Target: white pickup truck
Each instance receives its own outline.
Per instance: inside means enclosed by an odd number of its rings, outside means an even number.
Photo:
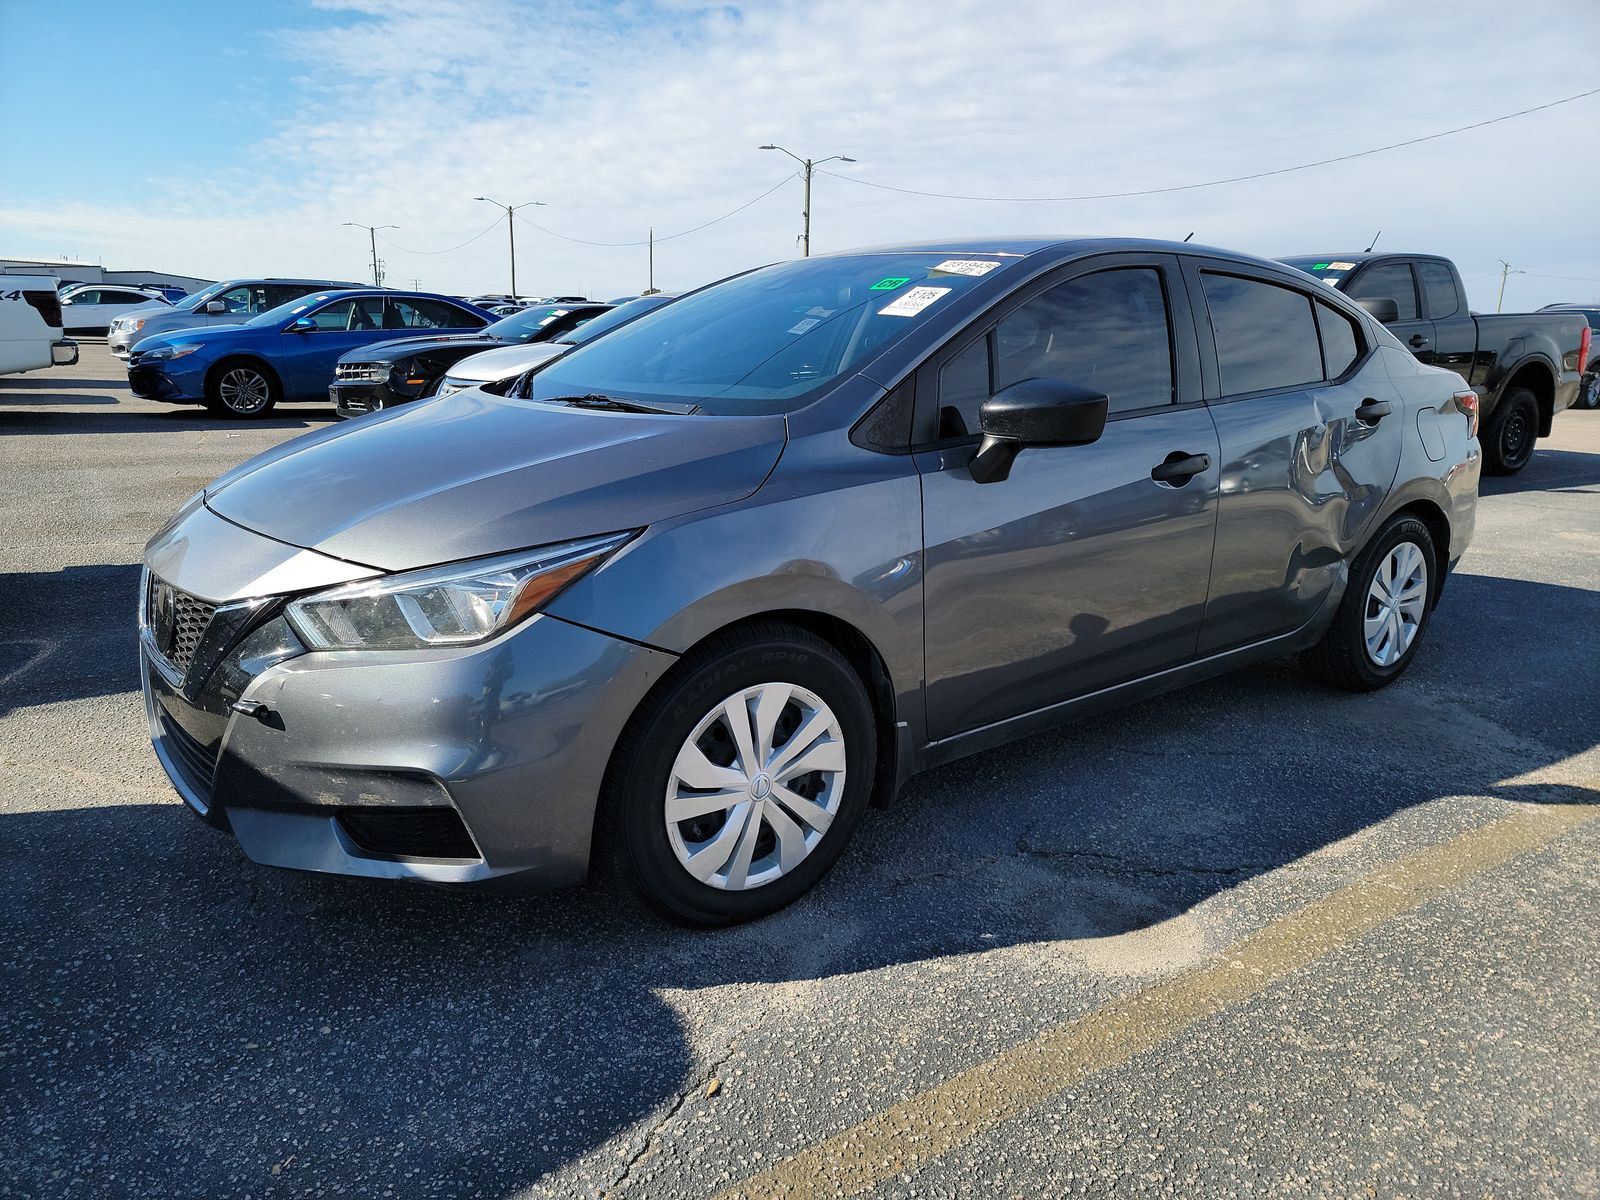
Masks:
[[[49,276],[0,275],[0,375],[24,372],[54,365],[72,365],[78,361],[77,343],[63,336],[63,316],[57,293],[57,281]]]

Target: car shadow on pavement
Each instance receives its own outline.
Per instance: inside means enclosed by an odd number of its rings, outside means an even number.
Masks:
[[[257,430],[285,430],[318,428],[338,419],[328,406],[300,407],[278,406],[269,417],[244,420],[220,417],[201,406],[179,406],[157,412],[96,408],[89,412],[80,408],[62,411],[9,411],[0,403],[0,436],[19,434],[57,435],[62,434],[164,433],[204,431],[224,431],[236,434]]]
[[[709,934],[680,930],[643,916],[607,882],[546,898],[475,897],[272,871],[245,862],[234,843],[166,803],[87,807],[2,816],[0,910],[16,934],[4,968],[3,1081],[15,1119],[0,1132],[0,1178],[25,1193],[61,1171],[87,1193],[192,1195],[325,1191],[509,1195],[616,1139],[597,1177],[563,1181],[563,1190],[603,1193],[646,1146],[645,1117],[698,1088],[713,1065],[694,1052],[748,1038],[752,1001],[739,985],[833,981],[868,990],[881,969],[1024,945],[1081,946],[1182,920],[1197,905],[1267,871],[1336,863],[1346,841],[1417,805],[1452,796],[1547,803],[1600,804],[1588,787],[1517,784],[1517,777],[1593,747],[1594,724],[1566,704],[1600,688],[1600,593],[1509,579],[1458,574],[1448,585],[1423,654],[1398,686],[1366,696],[1331,692],[1304,681],[1290,663],[1269,664],[951,765],[916,780],[889,811],[872,814],[840,866],[813,895],[762,923]],[[789,1036],[831,1036],[831,1014],[798,1009]],[[1547,636],[1546,615],[1561,612],[1574,635],[1561,643]],[[727,999],[700,1005],[683,994],[726,988]]]
[[[0,573],[0,718],[15,709],[33,705],[127,692],[138,688],[136,633],[134,623],[141,569],[137,564],[70,566],[55,572]]]
[[[114,391],[126,394],[128,390],[127,380],[40,376],[0,376],[0,402],[12,393],[47,393],[49,397],[48,403],[70,403],[76,399],[70,393],[84,391]]]
[[[1534,491],[1576,492],[1582,494],[1591,494],[1600,489],[1600,454],[1548,449],[1541,446],[1527,466],[1520,472],[1511,476],[1483,476],[1480,482],[1481,495],[1492,496]],[[1595,418],[1600,424],[1600,412]]]

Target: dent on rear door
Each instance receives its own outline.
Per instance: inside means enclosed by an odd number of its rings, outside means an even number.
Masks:
[[[1314,618],[1342,576],[1344,562],[1355,552],[1396,479],[1406,416],[1402,398],[1389,380],[1378,355],[1373,355],[1349,381],[1219,403],[1213,407],[1223,452],[1217,539],[1206,619],[1199,643],[1202,655],[1296,630]],[[1357,419],[1354,412],[1367,397],[1389,401],[1394,411],[1371,426]]]

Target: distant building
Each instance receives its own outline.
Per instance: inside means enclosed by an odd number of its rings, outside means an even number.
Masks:
[[[177,286],[191,293],[215,281],[186,275],[154,270],[107,270],[99,264],[6,258],[0,258],[0,275],[17,274],[53,276],[63,283],[99,283],[128,285]]]

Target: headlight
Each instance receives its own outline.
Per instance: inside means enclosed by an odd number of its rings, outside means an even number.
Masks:
[[[202,344],[187,344],[176,347],[168,346],[157,347],[148,351],[142,352],[140,356],[141,362],[162,361],[184,357],[193,353],[202,348]]]
[[[355,649],[398,650],[469,645],[485,641],[533,613],[623,545],[633,534],[622,533],[565,543],[536,550],[355,582],[297,600],[288,605],[286,616],[303,641],[312,649]]]
[[[447,376],[443,379],[435,393],[436,396],[443,396],[473,386],[473,381],[458,379]]]

